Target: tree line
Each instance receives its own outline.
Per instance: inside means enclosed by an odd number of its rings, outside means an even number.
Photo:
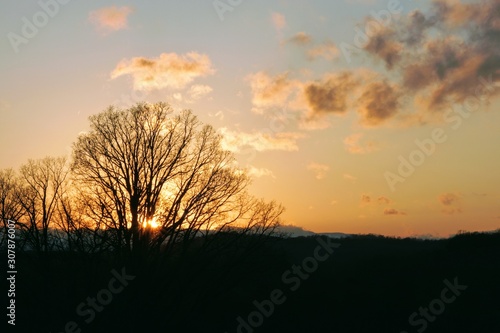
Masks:
[[[204,246],[214,240],[217,235],[268,235],[279,225],[283,207],[274,201],[268,202],[248,194],[248,186],[251,181],[245,169],[239,167],[233,154],[221,147],[221,137],[212,126],[204,124],[188,109],[177,113],[166,103],[140,103],[127,109],[119,109],[112,106],[102,112],[89,117],[90,130],[79,135],[73,145],[71,158],[51,157],[28,161],[17,170],[9,169],[0,170],[0,206],[4,231],[0,242],[0,247],[4,247],[8,220],[17,221],[19,247],[42,253],[60,250],[87,253],[101,253],[110,251],[122,255],[157,252],[170,253],[186,251],[190,245]]]

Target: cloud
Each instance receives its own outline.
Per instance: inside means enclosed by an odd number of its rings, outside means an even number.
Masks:
[[[489,89],[480,85],[480,78],[486,79],[500,73],[500,0],[489,0],[473,2],[465,2],[453,0],[433,0],[429,10],[425,12],[416,10],[401,18],[398,23],[380,29],[369,37],[363,48],[369,56],[384,63],[391,77],[398,81],[400,92],[424,101],[418,110],[423,118],[434,119],[436,111],[443,111],[454,103],[463,104],[468,100],[481,98],[484,102],[487,98],[496,97],[500,94],[500,89]],[[391,104],[390,110],[394,113],[399,106]],[[478,97],[478,88],[481,92]]]
[[[367,204],[371,202],[372,200],[370,196],[365,194],[364,193],[361,197],[361,202],[365,204]]]
[[[343,176],[343,178],[352,182],[354,182],[358,179],[356,177],[350,174],[346,173],[344,173]]]
[[[328,172],[330,168],[328,165],[324,164],[316,163],[317,162],[312,162],[308,164],[307,169],[311,171],[315,174],[315,178],[319,180],[323,179],[326,177],[326,173]]]
[[[445,214],[449,214],[460,213],[462,212],[461,205],[461,198],[458,194],[452,193],[444,193],[438,196],[438,200],[442,206],[442,212]]]
[[[213,90],[210,86],[206,85],[194,85],[190,87],[189,92],[188,92],[191,99],[196,100],[202,98],[212,92]]]
[[[286,20],[284,15],[276,12],[272,14],[272,22],[276,30],[279,31],[283,30],[286,26]]]
[[[343,142],[347,151],[352,154],[365,154],[373,151],[376,150],[376,145],[372,142],[367,142],[365,145],[360,142],[363,136],[363,133],[355,133],[343,139]]]
[[[270,170],[266,168],[257,168],[253,166],[251,166],[248,170],[248,175],[255,178],[265,177],[269,176],[273,178],[276,178],[273,172]]]
[[[382,196],[378,197],[376,200],[372,197],[371,196],[366,194],[362,194],[361,199],[361,206],[365,206],[375,204],[373,203],[378,203],[379,205],[386,206],[382,211],[384,215],[408,215],[404,212],[391,207],[386,207],[392,205],[392,200],[386,197]]]
[[[379,204],[384,205],[388,205],[392,204],[392,200],[384,196],[381,196],[376,199],[371,197],[370,195],[366,194],[362,194],[361,198],[361,202],[364,203],[368,204],[369,203],[373,203],[377,202]]]
[[[183,99],[183,97],[181,93],[174,93],[172,96],[173,99],[177,101],[182,101]]]
[[[326,41],[325,43],[315,46],[307,51],[307,56],[309,60],[315,60],[318,58],[322,58],[326,60],[332,60],[338,57],[339,53],[339,51],[335,44],[330,41]]]
[[[306,33],[304,32],[299,32],[296,34],[288,40],[288,42],[302,46],[309,44],[312,42],[312,37]]]
[[[362,94],[359,98],[360,108],[357,110],[361,117],[361,123],[368,126],[374,126],[379,125],[394,117],[397,114],[399,106],[399,100],[400,95],[395,87],[390,84],[386,81],[381,81],[379,82],[373,82],[364,87],[364,90]]]
[[[327,73],[317,80],[292,80],[287,72],[273,77],[260,72],[251,79],[254,111],[263,113],[266,108],[283,107],[300,112],[301,116],[297,118],[300,129],[326,128],[329,123],[323,120],[331,115],[342,116],[351,111],[357,112],[359,124],[365,127],[422,125],[431,122],[444,121],[443,113],[453,105],[458,103],[470,109],[476,108],[489,99],[500,95],[499,83],[494,81],[500,74],[500,14],[500,0],[489,0],[465,3],[457,0],[431,0],[431,4],[425,11],[417,10],[399,16],[397,24],[385,26],[378,24],[378,29],[372,27],[364,45],[358,45],[369,59],[385,65],[385,70],[378,72],[366,69],[347,70]],[[338,53],[337,47],[330,41],[307,49],[309,59],[334,59]],[[312,37],[304,32],[300,32],[286,41],[302,46],[312,44]],[[282,29],[286,24],[281,14],[273,13],[278,29]],[[373,17],[366,17],[362,23],[372,23]]]
[[[386,123],[397,116],[400,105],[401,92],[398,86],[390,83],[379,74],[369,70],[362,69],[355,71],[344,71],[337,73],[331,73],[325,74],[321,80],[305,83],[301,85],[305,107],[308,111],[308,117],[312,117],[323,116],[331,114],[340,115],[346,114],[349,110],[357,110],[359,117],[359,123],[367,127],[379,126]]]
[[[184,55],[179,55],[175,53],[163,53],[157,58],[150,59],[142,57],[136,57],[129,60],[125,59],[118,64],[111,74],[111,80],[124,75],[132,75],[134,90],[150,90],[167,88],[182,89],[196,78],[205,76],[215,73],[208,55],[200,54],[195,52],[191,52]]]
[[[381,59],[385,62],[387,68],[392,69],[396,63],[400,61],[401,57],[401,52],[403,49],[403,44],[397,41],[392,38],[395,32],[389,29],[382,29],[375,35],[370,38],[364,48],[364,50]]]
[[[331,115],[344,115],[351,110],[357,110],[360,124],[369,127],[381,125],[398,116],[401,95],[400,88],[394,84],[389,83],[382,75],[367,69],[361,69],[354,71],[345,71],[328,73],[324,74],[322,78],[317,80],[303,81],[291,78],[288,72],[283,73],[272,76],[262,71],[248,75],[245,79],[251,84],[253,111],[262,115],[268,109],[278,108],[296,111],[298,115],[297,119],[300,128],[310,130],[323,129],[329,126],[329,122],[325,121],[325,117]]]
[[[309,131],[316,130],[326,129],[326,128],[330,127],[331,124],[326,117],[311,116],[308,117],[299,117],[299,121],[298,124],[300,129]]]
[[[112,32],[122,30],[128,27],[128,17],[133,11],[131,7],[126,6],[120,7],[112,6],[103,8],[90,12],[89,17],[90,22],[92,22],[98,31],[104,34],[108,34]]]
[[[398,209],[390,208],[385,208],[383,212],[384,215],[408,215],[404,212],[396,210]]]
[[[357,86],[357,82],[352,73],[350,72],[343,72],[336,74],[331,74],[327,75],[320,81],[313,82],[305,85],[303,91],[307,105],[310,111],[310,114],[327,114],[331,113],[336,114],[344,114],[348,109],[348,99],[351,94],[353,89]]]
[[[438,198],[439,202],[444,205],[446,206],[450,206],[457,202],[459,200],[459,196],[453,193],[444,193],[446,194],[441,194]]]
[[[262,71],[248,75],[246,79],[250,82],[250,86],[252,91],[252,102],[254,106],[253,111],[257,113],[263,113],[265,109],[272,107],[280,107],[282,108],[286,106],[287,102],[295,92],[297,88],[297,82],[288,78],[288,73],[279,74],[275,76],[271,76]]]
[[[222,147],[227,150],[235,152],[239,152],[244,147],[249,147],[259,152],[264,151],[278,150],[285,151],[297,151],[298,149],[297,140],[303,137],[303,134],[295,132],[283,132],[272,135],[267,133],[258,132],[248,133],[240,131],[232,131],[224,127],[223,127],[218,130],[222,137]]]
[[[392,201],[388,198],[383,196],[380,196],[377,200],[377,201],[379,204],[383,204],[387,205],[391,204]]]
[[[213,112],[209,112],[208,114],[210,117],[214,117],[220,120],[223,120],[225,117],[224,111],[220,110],[216,110],[218,111],[214,113]]]

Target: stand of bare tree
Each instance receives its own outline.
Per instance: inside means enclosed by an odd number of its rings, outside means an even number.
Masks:
[[[183,253],[192,244],[206,246],[223,233],[268,235],[278,224],[283,207],[275,202],[265,202],[249,195],[247,190],[250,180],[245,171],[239,168],[232,153],[222,149],[220,136],[211,126],[203,125],[191,111],[174,112],[166,103],[149,104],[141,103],[125,110],[110,107],[105,111],[90,117],[90,131],[79,136],[74,144],[72,160],[48,157],[40,160],[31,160],[20,168],[17,176],[13,170],[3,170],[0,174],[0,206],[4,224],[9,219],[17,221],[20,228],[21,241],[31,250],[43,252],[59,249],[89,253],[112,251],[122,254],[155,252],[170,253]]]

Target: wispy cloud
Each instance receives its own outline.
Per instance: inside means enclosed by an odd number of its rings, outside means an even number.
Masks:
[[[271,18],[272,20],[272,22],[275,28],[278,32],[282,30],[286,27],[286,19],[284,15],[280,13],[274,12],[276,13],[273,13]]]
[[[387,205],[391,204],[392,201],[388,198],[383,196],[380,196],[377,200],[377,201],[379,204],[383,204]]]
[[[250,147],[258,151],[269,151],[273,150],[290,151],[298,151],[298,147],[297,140],[305,136],[303,134],[295,132],[283,132],[272,135],[267,133],[257,132],[250,133],[239,131],[232,131],[223,126],[219,131],[222,136],[222,145],[224,149],[236,152],[240,151],[244,147]]]
[[[252,92],[252,102],[254,106],[253,111],[257,113],[263,113],[265,109],[273,107],[286,107],[287,103],[295,92],[297,87],[297,82],[289,78],[288,73],[283,73],[275,76],[271,76],[266,73],[261,71],[247,76],[247,80],[250,84]]]
[[[383,212],[384,215],[403,215],[403,216],[407,215],[406,213],[393,208],[385,208]]]
[[[382,210],[383,215],[387,215],[391,216],[398,215],[405,216],[408,214],[405,212],[392,207],[390,207],[393,203],[394,202],[390,199],[384,196],[379,196],[379,197],[375,199],[375,198],[367,194],[362,194],[361,197],[361,202],[360,206],[362,207],[369,206],[373,206],[374,204],[378,204],[378,206],[382,206],[384,207],[383,212]]]
[[[453,193],[444,193],[440,195],[439,194],[438,199],[439,202],[442,206],[442,213],[450,215],[453,214],[462,212],[461,205],[461,199],[460,195]]]
[[[326,60],[331,60],[336,59],[339,55],[339,51],[337,47],[334,43],[330,41],[327,41],[322,44],[317,45],[313,47],[307,51],[307,55],[309,60],[315,60],[319,58],[322,58]]]
[[[361,203],[363,204],[367,204],[371,202],[372,201],[371,196],[366,194],[362,194],[361,197]]]
[[[128,27],[128,16],[133,12],[132,8],[127,6],[120,7],[114,6],[103,8],[90,12],[89,17],[90,22],[92,22],[99,33],[108,34],[112,32],[122,30]]]
[[[348,173],[344,173],[343,176],[343,178],[352,182],[355,182],[357,179],[358,178]]]
[[[212,92],[213,90],[210,86],[206,85],[194,85],[192,86],[191,86],[188,93],[190,98],[194,100],[197,100],[204,97]]]
[[[312,42],[312,37],[308,34],[304,32],[298,32],[288,40],[288,42],[302,46],[309,44]]]
[[[258,178],[265,177],[269,177],[276,178],[273,172],[270,170],[266,168],[259,168],[252,166],[248,169],[248,175],[252,177]]]
[[[302,47],[309,47],[306,53],[308,60],[312,61],[321,58],[328,60],[332,60],[337,58],[340,53],[338,48],[332,41],[328,40],[322,43],[310,46],[313,42],[313,37],[305,32],[298,32],[287,40],[286,39],[286,43],[293,44]]]
[[[307,169],[311,171],[315,174],[315,178],[319,180],[323,179],[325,178],[327,173],[330,169],[329,165],[313,162],[312,162],[308,164]]]
[[[345,148],[349,153],[354,154],[364,154],[369,153],[373,151],[377,148],[375,144],[371,142],[362,143],[361,140],[365,134],[361,133],[354,133],[345,138],[343,141]]]
[[[136,57],[128,60],[124,59],[118,64],[111,74],[111,80],[124,75],[130,75],[133,80],[133,86],[135,90],[150,90],[166,88],[170,88],[179,89],[183,88],[197,78],[213,74],[215,70],[213,68],[210,59],[207,55],[191,52],[184,55],[179,55],[175,53],[163,53],[157,58],[152,58]]]

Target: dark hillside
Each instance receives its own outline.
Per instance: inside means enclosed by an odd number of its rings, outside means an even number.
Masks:
[[[272,238],[259,247],[253,247],[252,239],[244,239],[222,252],[191,253],[179,260],[155,258],[139,261],[120,261],[104,255],[86,256],[69,253],[51,253],[47,258],[40,258],[28,253],[19,254],[17,324],[20,332],[63,332],[68,321],[74,321],[83,332],[392,332],[500,332],[498,317],[500,310],[500,232],[490,234],[480,233],[460,234],[450,239],[436,240],[400,239],[369,235],[330,240],[325,237]],[[123,290],[98,312],[90,323],[85,322],[90,316],[75,313],[78,305],[108,287],[113,270],[134,276]],[[456,294],[448,290],[450,284],[457,286]],[[329,254],[323,244],[332,244]],[[270,306],[270,298],[278,303]]]

